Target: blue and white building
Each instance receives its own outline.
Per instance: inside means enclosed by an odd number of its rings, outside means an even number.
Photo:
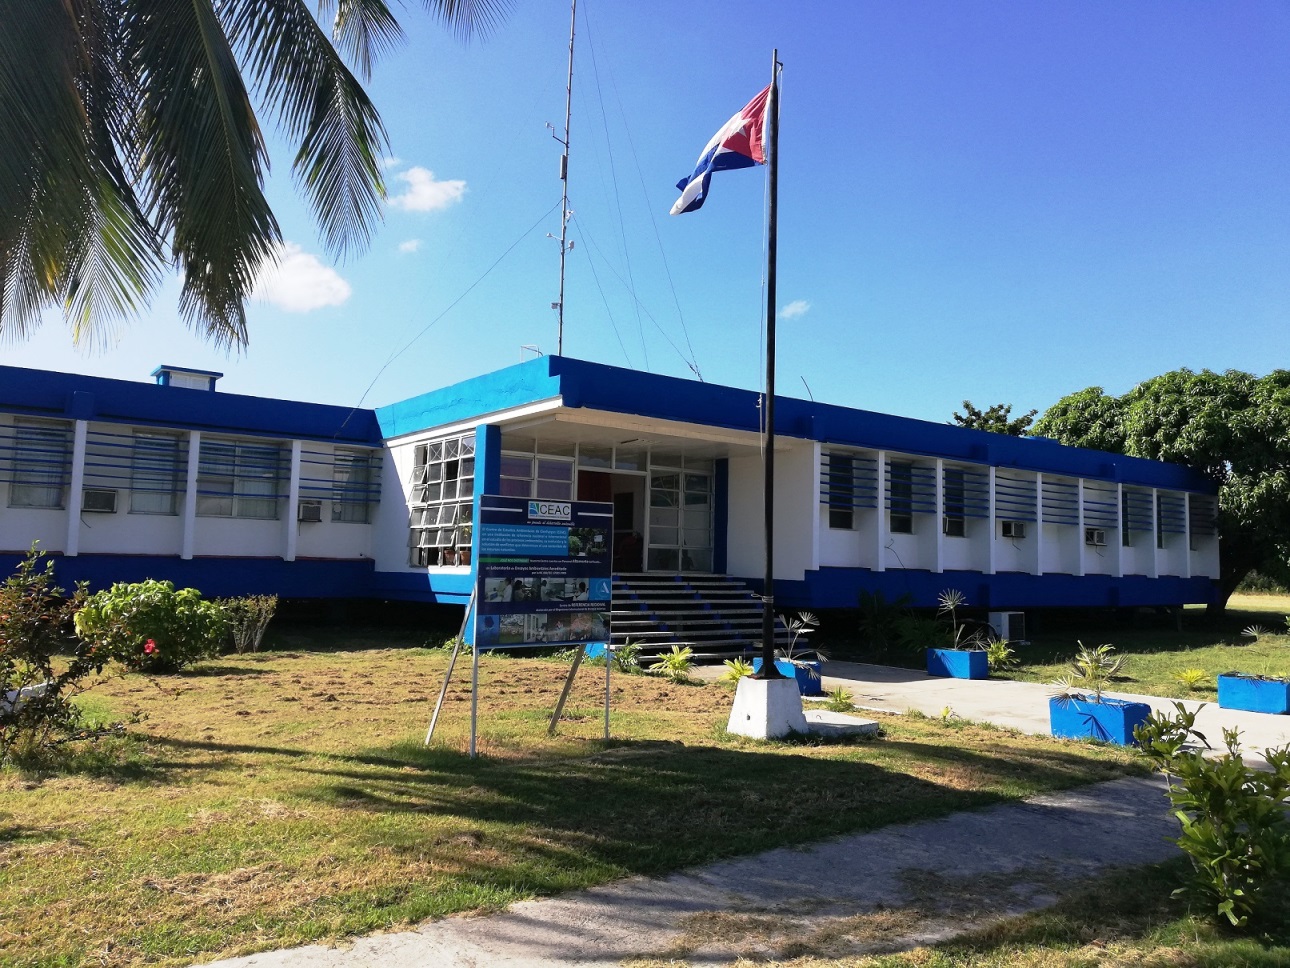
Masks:
[[[229,394],[217,389],[218,374],[162,366],[149,384],[0,366],[0,567],[8,567],[34,542],[57,555],[62,582],[168,578],[215,595],[260,592],[287,596],[397,599],[464,604],[473,585],[474,504],[482,493],[613,502],[616,572],[637,577],[732,575],[758,590],[763,569],[760,396],[753,392],[556,357],[543,357],[385,407],[357,409]],[[854,605],[861,588],[932,605],[939,589],[957,587],[973,606],[1000,610],[1055,606],[1169,606],[1210,601],[1219,571],[1215,488],[1200,475],[1178,466],[801,400],[777,398],[775,592],[778,607],[823,608]]]

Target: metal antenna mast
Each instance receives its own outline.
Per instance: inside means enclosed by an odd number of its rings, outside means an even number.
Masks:
[[[571,246],[566,235],[570,215],[568,189],[568,168],[575,30],[577,0],[572,0],[569,42],[569,51],[564,132],[564,138],[560,139],[553,132],[553,136],[563,147],[560,163],[560,178],[562,182],[562,213],[560,241],[559,299],[556,305],[558,316],[557,356],[563,356],[563,342],[566,256]]]

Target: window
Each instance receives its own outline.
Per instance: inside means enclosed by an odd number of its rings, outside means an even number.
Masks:
[[[855,477],[853,461],[850,455],[839,453],[828,453],[827,458],[827,480],[828,524],[830,529],[853,530],[855,525],[854,497]],[[840,503],[844,495],[846,499],[845,505]]]
[[[963,469],[945,468],[943,474],[943,502],[944,508],[943,531],[945,535],[955,537],[966,537],[965,498],[965,477]]]
[[[1131,546],[1130,509],[1129,492],[1126,490],[1122,490],[1121,495],[1120,509],[1121,521],[1121,540],[1122,546],[1127,547]]]
[[[410,497],[411,509],[409,540],[409,561],[413,566],[432,567],[468,564],[473,528],[474,475],[475,467],[475,436],[473,432],[456,437],[446,438],[415,445]],[[503,472],[507,458],[502,459]]]
[[[889,467],[889,529],[891,533],[913,534],[913,464],[908,462],[890,462]]]
[[[71,432],[67,424],[59,422],[16,419],[14,426],[13,471],[9,504],[17,507],[63,508],[65,489],[70,476]]]
[[[369,451],[337,449],[334,456],[331,501],[331,517],[333,522],[358,523],[369,523],[371,519],[371,509],[379,494],[377,479],[379,455]]]
[[[174,515],[178,512],[177,501],[181,471],[180,460],[180,438],[174,434],[135,431],[131,455],[130,512],[136,513]]]
[[[278,518],[279,488],[282,453],[279,445],[208,439],[201,441],[198,475],[197,514],[203,516],[217,516],[271,520]]]
[[[521,497],[531,497],[548,500],[571,500],[573,496],[574,464],[571,459],[541,455],[535,457],[528,454],[503,454],[500,467],[500,490],[503,495]]]

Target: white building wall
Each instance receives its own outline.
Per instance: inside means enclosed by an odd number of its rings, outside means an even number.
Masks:
[[[391,572],[425,572],[426,568],[416,568],[410,565],[408,545],[410,522],[409,481],[413,466],[415,444],[434,435],[426,434],[388,445],[384,454],[382,499],[372,526],[371,546],[376,570]]]
[[[775,550],[774,573],[778,579],[802,580],[807,570],[815,567],[812,557],[813,515],[818,514],[818,470],[812,443],[781,439],[775,454]],[[760,457],[739,457],[729,459],[729,513],[727,567],[729,574],[749,578],[760,578],[764,575],[763,503],[762,496],[764,475]],[[821,550],[826,541],[821,531]]]

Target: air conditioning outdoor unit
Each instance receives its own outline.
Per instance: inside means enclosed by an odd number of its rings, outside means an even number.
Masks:
[[[88,488],[83,490],[81,511],[92,513],[115,513],[117,508],[117,491],[110,489],[92,489]]]
[[[1106,537],[1105,530],[1096,528],[1085,528],[1085,544],[1091,546],[1098,547],[1102,547],[1106,545]]]
[[[988,623],[994,631],[996,635],[1011,642],[1017,643],[1026,641],[1025,617],[1023,612],[1017,611],[988,612]]]
[[[1023,539],[1025,536],[1025,523],[1021,521],[1011,520],[1002,520],[1000,523],[1000,531],[1001,537],[1009,539]]]
[[[297,521],[304,523],[320,523],[322,520],[322,504],[321,500],[301,500],[298,505]]]

